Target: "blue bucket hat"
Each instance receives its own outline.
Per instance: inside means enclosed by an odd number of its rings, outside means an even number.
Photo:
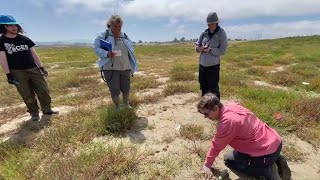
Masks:
[[[8,15],[0,15],[0,24],[20,24],[12,17],[14,16]]]

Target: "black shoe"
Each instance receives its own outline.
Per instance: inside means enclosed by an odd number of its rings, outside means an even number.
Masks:
[[[43,114],[46,115],[50,115],[59,114],[59,111],[49,110],[51,111],[44,111]]]
[[[29,120],[34,121],[39,121],[40,119],[40,117],[38,113],[31,113],[31,119]]]
[[[287,163],[287,162],[286,158],[282,155],[281,154],[276,162],[277,166],[278,166],[278,170],[279,174],[282,179],[283,180],[290,180],[291,178],[291,171]]]

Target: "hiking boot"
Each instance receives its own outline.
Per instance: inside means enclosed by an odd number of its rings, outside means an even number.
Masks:
[[[291,178],[291,171],[287,163],[287,162],[286,158],[282,155],[280,155],[276,162],[277,166],[278,166],[278,170],[279,174],[282,179],[283,180],[290,180]]]
[[[124,106],[126,107],[124,108],[128,109],[132,109],[133,107],[130,105],[128,104]]]
[[[39,121],[40,119],[40,117],[38,113],[31,113],[31,119],[29,120],[34,121]]]
[[[43,114],[46,115],[50,115],[59,114],[59,111],[55,111],[51,109],[52,110],[47,111],[43,111]]]

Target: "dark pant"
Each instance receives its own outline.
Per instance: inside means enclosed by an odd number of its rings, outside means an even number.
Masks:
[[[119,71],[121,70],[104,70],[103,72],[112,97],[119,96],[121,92],[125,94],[129,93],[130,89],[130,76],[131,70]]]
[[[277,160],[279,158],[282,147],[282,142],[274,153],[268,155],[256,157],[251,157],[250,155],[239,152],[234,150],[230,150],[226,153],[224,157],[225,165],[232,170],[239,172],[252,177],[258,177],[262,176],[270,180],[275,179],[278,172],[273,172],[272,166]]]
[[[199,78],[200,88],[202,92],[202,96],[203,96],[207,93],[213,93],[220,99],[219,85],[220,73],[220,64],[212,66],[208,67],[205,67],[201,65],[199,65]]]
[[[46,81],[38,68],[31,68],[33,69],[19,70],[10,70],[10,71],[20,83],[19,85],[15,85],[19,93],[23,99],[28,109],[29,114],[30,113],[38,113],[39,109],[35,95],[37,95],[37,97],[39,101],[41,106],[41,110],[44,112],[50,111],[51,109],[51,99]]]

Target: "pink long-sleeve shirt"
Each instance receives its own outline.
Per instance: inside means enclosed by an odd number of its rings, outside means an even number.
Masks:
[[[219,154],[228,144],[237,151],[243,153],[248,154],[253,157],[256,157],[274,153],[277,149],[281,142],[281,138],[277,132],[273,129],[263,122],[257,117],[249,110],[242,106],[238,103],[231,103],[223,106],[220,110],[219,118],[219,122],[217,126],[217,131],[216,135],[212,138],[212,144],[207,154],[206,160],[204,165],[208,167],[212,166],[215,159]]]

